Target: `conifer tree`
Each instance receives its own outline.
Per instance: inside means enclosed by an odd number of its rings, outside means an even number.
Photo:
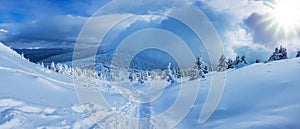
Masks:
[[[217,71],[219,72],[227,70],[228,67],[226,61],[226,57],[223,55],[222,55],[219,60],[219,63],[217,67]]]
[[[45,66],[43,62],[41,62],[41,65],[44,69],[45,67]]]
[[[226,68],[230,69],[235,68],[235,64],[233,60],[232,59],[228,59],[227,63],[228,67]]]
[[[167,81],[172,83],[176,82],[175,78],[171,69],[171,63],[169,63],[169,65],[167,67],[166,73]]]
[[[258,59],[256,59],[255,63],[260,63],[260,60]]]
[[[268,61],[274,61],[278,60],[287,59],[288,58],[287,55],[288,54],[286,48],[283,48],[281,45],[280,48],[281,49],[275,48],[275,50],[271,56],[270,57]]]
[[[50,68],[52,71],[56,71],[55,63],[52,61],[50,67]]]

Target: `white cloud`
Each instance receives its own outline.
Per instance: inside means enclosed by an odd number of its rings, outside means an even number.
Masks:
[[[269,47],[272,45],[268,45],[263,43],[257,42],[253,40],[254,36],[253,31],[252,33],[250,28],[249,31],[244,22],[244,20],[248,18],[251,14],[255,13],[260,14],[265,14],[270,8],[265,5],[264,1],[252,0],[198,0],[206,5],[212,10],[216,13],[222,14],[226,14],[229,18],[226,18],[228,26],[222,31],[217,28],[222,39],[224,46],[225,55],[232,58],[237,55],[246,54],[254,60],[259,57],[262,60],[266,60],[271,53],[273,49]],[[298,41],[294,41],[294,45]],[[225,21],[223,25],[227,23],[225,23]]]
[[[218,12],[220,12],[230,14],[234,17],[233,21],[242,22],[240,21],[248,17],[253,13],[266,13],[263,11],[269,9],[267,8],[269,7],[265,6],[263,1],[245,0],[199,0],[202,2],[206,4],[214,10]]]
[[[264,13],[262,10],[268,9],[267,8],[262,1],[235,0],[199,0],[213,10],[214,12],[219,13],[227,14],[231,17],[227,19],[229,19],[230,24],[228,28],[222,33],[219,32],[221,36],[224,43],[225,54],[230,57],[233,57],[241,53],[237,53],[239,48],[247,47],[253,51],[264,51],[269,52],[269,49],[263,45],[253,42],[253,35],[247,32],[246,29],[241,27],[244,19],[249,17],[253,13]],[[148,1],[147,3],[156,5],[163,8],[159,9],[156,9],[156,12],[163,14],[168,14],[176,9],[177,5],[159,1]],[[118,9],[123,7],[129,10],[135,10],[133,9],[128,9],[129,7],[132,8],[138,7],[145,4],[144,1],[137,1],[133,2],[127,2],[118,3]],[[147,22],[154,20],[144,16],[144,20]],[[153,12],[152,8],[156,8],[151,6],[146,12]],[[189,0],[192,2],[196,2],[196,0]],[[180,5],[183,6],[190,6],[188,5]],[[192,22],[194,17],[191,17]],[[125,24],[129,25],[128,23]]]
[[[242,28],[238,28],[238,29],[231,31],[229,31],[225,33],[225,37],[228,37],[224,41],[226,45],[225,46],[225,52],[227,56],[232,58],[237,55],[240,54],[245,54],[243,53],[235,53],[240,51],[238,49],[247,47],[249,49],[252,51],[260,52],[262,51],[266,52],[270,52],[270,50],[263,45],[261,44],[254,43],[252,39],[252,35],[246,31],[246,30]],[[252,55],[247,55],[250,56],[254,56]],[[251,54],[255,54],[257,53],[253,53]],[[245,53],[247,53],[246,51]]]
[[[94,16],[89,19],[84,27],[86,27],[81,32],[81,40],[86,42],[87,43],[97,44],[101,41],[103,37],[99,37],[100,35],[104,35],[109,31],[113,31],[110,36],[117,39],[120,33],[128,28],[134,23],[138,21],[147,22],[147,23],[155,21],[157,23],[159,23],[165,19],[167,17],[163,17],[154,15],[139,15],[127,13],[123,13],[125,14],[114,14],[98,15]]]
[[[4,29],[0,29],[0,41],[2,41],[6,40],[8,34],[8,30]]]
[[[4,29],[0,29],[0,33],[8,33],[8,31]]]

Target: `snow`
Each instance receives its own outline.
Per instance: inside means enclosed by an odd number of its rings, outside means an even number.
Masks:
[[[81,115],[72,111],[71,106],[80,105],[76,98],[76,96],[72,82],[72,78],[46,70],[40,66],[30,62],[24,59],[14,51],[0,43],[0,114],[0,128],[28,128],[51,127],[62,128],[66,126],[60,122],[63,120],[67,120],[66,125],[70,125],[82,117]]]
[[[174,122],[183,110],[190,107],[185,107],[194,92],[198,95],[195,102],[192,106],[186,117],[175,127],[179,129],[186,128],[202,128],[206,129],[215,128],[253,128],[257,129],[274,128],[299,128],[300,104],[300,81],[299,77],[300,69],[300,58],[276,61],[268,63],[262,63],[254,64],[237,69],[233,69],[226,71],[225,86],[224,92],[219,104],[210,118],[204,123],[199,123],[199,117],[209,92],[212,75],[221,74],[214,72],[209,74],[203,79],[199,79],[190,81],[185,78],[168,86],[169,83],[165,80],[157,80],[151,83],[147,82],[143,84],[135,83],[132,88],[136,91],[129,90],[130,88],[123,82],[116,83],[101,81],[97,81],[98,87],[86,87],[89,88],[94,88],[100,93],[104,94],[111,108],[108,108],[98,104],[92,103],[80,104],[77,98],[72,77],[64,75],[48,70],[26,60],[9,48],[0,43],[0,129],[15,128],[107,128],[152,128],[156,126],[162,127]],[[178,95],[182,93],[181,88],[186,88],[191,93],[183,94],[179,104],[181,107],[176,110],[172,113],[163,117],[163,119],[139,120],[130,117],[139,117],[148,118],[160,114],[172,106],[178,99]],[[150,96],[151,104],[138,104],[134,102],[145,101],[141,96],[137,99],[138,95],[143,95]],[[126,97],[131,98],[136,101],[127,101]],[[199,88],[199,92],[193,90]]]

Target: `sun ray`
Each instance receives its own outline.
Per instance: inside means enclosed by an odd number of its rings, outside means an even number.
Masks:
[[[271,22],[268,26],[267,24],[266,30],[271,30],[275,25],[276,27],[277,22],[276,24],[276,21],[271,21]]]
[[[263,23],[268,23],[266,30],[272,30],[273,27],[275,30],[274,35],[277,36],[280,34],[284,34],[284,36],[297,35],[297,32],[299,32],[300,26],[300,0],[276,0],[272,2],[268,2],[267,4],[270,8],[271,9],[267,11],[267,16],[263,19],[260,21]]]

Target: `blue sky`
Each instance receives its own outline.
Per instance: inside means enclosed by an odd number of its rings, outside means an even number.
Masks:
[[[110,2],[110,0],[37,0],[33,2],[29,0],[1,0],[0,17],[0,41],[5,43],[10,46],[18,48],[47,47],[72,47],[80,31],[87,19],[91,16],[100,8]],[[225,55],[232,58],[236,55],[246,55],[252,61],[258,58],[262,60],[266,60],[276,46],[282,45],[288,48],[291,57],[300,48],[299,41],[299,30],[296,30],[296,35],[287,36],[280,32],[276,36],[273,29],[267,29],[269,22],[260,22],[268,15],[267,10],[270,10],[269,1],[251,0],[190,0],[191,4],[196,6],[205,13],[214,25],[223,43]],[[116,15],[129,9],[134,11],[126,13],[142,13],[156,10],[164,12],[172,11],[172,7],[165,6],[162,10],[160,5],[169,4],[162,1],[157,1],[157,6],[149,8],[143,0],[132,1],[130,0],[124,0],[112,10],[108,10],[106,14],[108,17]],[[133,26],[123,28],[119,33],[125,35],[124,32],[130,32],[134,27],[139,28],[153,26],[163,29],[171,30],[176,32],[185,29],[181,26],[173,27],[166,27],[168,20],[164,19],[158,20],[154,18],[150,19],[145,18],[133,21],[129,24]],[[134,4],[139,5],[138,8],[132,8]],[[190,35],[187,31],[186,35]]]

